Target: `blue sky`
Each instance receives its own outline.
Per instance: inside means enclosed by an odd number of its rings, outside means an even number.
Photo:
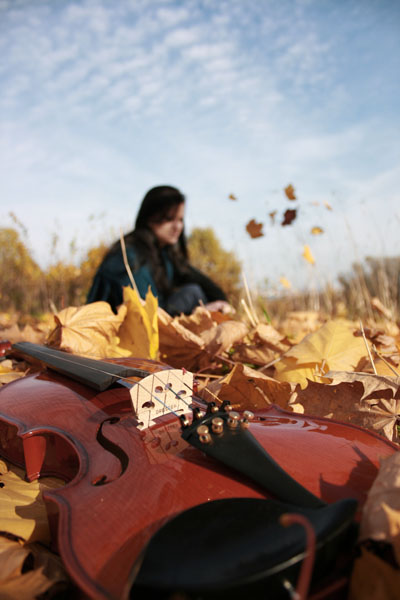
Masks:
[[[187,196],[187,228],[212,226],[225,248],[237,252],[252,286],[268,277],[272,289],[284,275],[296,288],[330,282],[366,256],[398,255],[400,183],[399,99],[400,95],[400,2],[393,0],[0,0],[0,226],[12,226],[11,210],[28,230],[28,242],[33,255],[42,266],[57,258],[69,259],[69,242],[74,241],[77,248],[76,258],[100,240],[113,241],[121,229],[129,231],[142,197],[151,186],[166,183],[179,187]],[[251,218],[263,223],[264,237],[251,239],[244,228]],[[290,226],[281,227],[284,210],[296,207],[298,216]],[[316,262],[312,267],[302,258],[303,244],[309,244]],[[298,200],[290,202],[282,190],[292,183]],[[55,252],[50,252],[53,235],[60,236]],[[325,231],[317,237],[310,233],[314,225]],[[268,215],[277,210],[274,225]]]

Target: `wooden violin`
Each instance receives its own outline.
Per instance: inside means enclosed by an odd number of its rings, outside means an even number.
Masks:
[[[29,481],[48,474],[63,478],[67,485],[44,493],[53,540],[73,581],[85,596],[97,600],[123,600],[129,598],[168,598],[177,591],[191,598],[242,598],[246,592],[258,597],[288,598],[288,586],[294,586],[305,549],[304,533],[298,525],[285,530],[278,521],[281,514],[295,511],[308,517],[316,532],[318,549],[314,580],[327,571],[355,534],[354,524],[379,467],[379,460],[396,452],[398,446],[364,429],[330,420],[292,413],[272,406],[253,415],[230,410],[229,404],[205,403],[193,394],[193,375],[149,360],[123,359],[96,361],[28,343],[14,344],[12,353],[35,360],[40,368],[37,372],[2,387],[0,391],[0,454],[6,459],[25,468]]]

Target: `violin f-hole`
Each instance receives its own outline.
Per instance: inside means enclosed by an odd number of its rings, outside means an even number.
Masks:
[[[119,446],[106,437],[103,432],[103,427],[107,424],[114,425],[120,423],[120,418],[115,416],[106,419],[101,423],[96,436],[97,442],[107,451],[114,455],[120,463],[121,469],[119,475],[120,476],[124,473],[128,466],[129,462],[129,458],[125,451]],[[109,479],[106,474],[101,474],[92,479],[92,485],[97,486],[104,485],[112,482],[116,478]]]

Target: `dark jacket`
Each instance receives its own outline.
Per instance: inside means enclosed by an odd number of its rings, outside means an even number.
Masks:
[[[87,303],[103,300],[109,303],[115,312],[123,300],[122,287],[131,286],[130,280],[123,259],[122,251],[119,249],[106,256],[97,271],[87,298]],[[223,290],[208,277],[200,271],[190,265],[184,275],[177,273],[168,255],[168,249],[163,249],[162,256],[168,281],[174,293],[187,284],[196,284],[202,289],[206,302],[217,300],[227,300]],[[157,289],[150,266],[139,261],[135,247],[127,245],[126,250],[127,258],[141,298],[145,298],[149,288],[158,299],[158,305],[168,311],[168,295]]]

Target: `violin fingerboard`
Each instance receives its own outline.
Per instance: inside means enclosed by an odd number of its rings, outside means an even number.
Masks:
[[[146,377],[136,384],[130,390],[130,394],[135,415],[139,422],[138,428],[145,429],[156,423],[155,419],[173,412],[179,416],[189,412],[192,401],[193,389],[193,374],[181,369],[167,369],[150,375]]]

